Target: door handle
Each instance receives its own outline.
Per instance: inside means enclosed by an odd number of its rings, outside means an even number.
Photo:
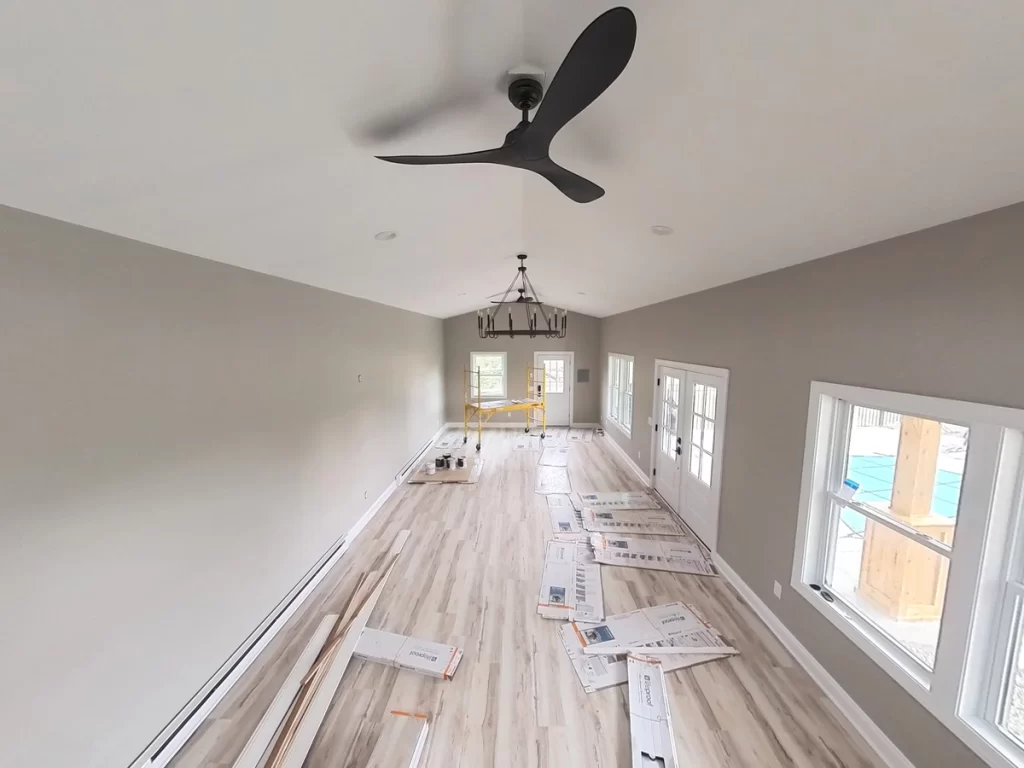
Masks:
[[[682,451],[681,447],[682,443],[681,437],[677,437],[677,442],[676,446],[675,451],[677,455],[681,455]]]

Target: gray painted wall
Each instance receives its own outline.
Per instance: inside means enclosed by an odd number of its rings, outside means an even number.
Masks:
[[[169,251],[7,208],[0,208],[0,588],[3,617],[0,623],[0,765],[12,767],[59,766],[111,768],[128,764],[342,534],[360,517],[437,428],[442,416],[442,321]]]
[[[614,428],[607,431],[647,472],[649,468],[654,358],[729,368],[728,414],[724,450],[719,538],[720,554],[918,767],[980,768],[983,763],[788,586],[793,558],[810,381],[818,380],[1024,408],[1024,208],[1021,204],[696,294],[606,318],[602,323],[603,381],[607,375],[607,352],[620,352],[636,356],[634,429],[631,440]],[[785,585],[781,603],[772,596],[773,579]]]
[[[554,351],[575,352],[575,368],[590,369],[590,383],[577,384],[573,376],[574,396],[574,421],[578,423],[598,423],[600,411],[600,319],[569,312],[567,334],[564,339],[552,339],[520,337],[512,338],[480,339],[478,335],[476,311],[444,320],[445,372],[445,412],[448,421],[461,423],[463,419],[463,368],[469,366],[471,351],[503,351],[507,353],[507,363],[509,368],[508,393],[511,398],[523,397],[525,387],[526,367],[533,364],[534,351]],[[495,415],[492,423],[525,422],[525,415],[520,412]]]

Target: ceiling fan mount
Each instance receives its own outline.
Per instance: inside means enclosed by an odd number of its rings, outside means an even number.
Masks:
[[[573,44],[545,92],[539,79],[526,75],[513,76],[508,88],[508,99],[521,112],[522,120],[506,135],[503,145],[492,149],[449,155],[424,155],[378,156],[382,161],[406,165],[475,164],[495,164],[531,171],[545,178],[570,199],[579,203],[589,203],[603,196],[604,188],[558,165],[549,156],[550,144],[560,130],[602,94],[619,76],[631,59],[636,39],[636,18],[628,8],[617,7],[603,13],[588,25]],[[538,111],[531,122],[528,115],[535,107]]]

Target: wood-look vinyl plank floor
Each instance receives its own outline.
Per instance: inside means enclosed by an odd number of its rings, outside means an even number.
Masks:
[[[359,577],[405,527],[413,532],[370,620],[370,626],[463,647],[465,654],[454,680],[442,681],[353,659],[306,762],[306,768],[361,768],[367,764],[392,709],[433,713],[434,719],[426,765],[430,768],[624,766],[631,762],[626,686],[585,694],[557,637],[558,622],[541,619],[535,612],[546,539],[552,537],[545,497],[534,492],[539,452],[513,451],[516,430],[490,430],[484,438],[485,465],[479,483],[470,485],[402,485],[317,589],[171,762],[170,768],[230,768],[322,616],[338,608]],[[668,675],[675,736],[681,764],[695,768],[878,768],[882,763],[725,579],[616,567],[601,568],[608,615],[676,600],[695,603],[741,655]],[[568,470],[574,492],[636,490],[643,486],[600,435],[590,443],[571,443]]]

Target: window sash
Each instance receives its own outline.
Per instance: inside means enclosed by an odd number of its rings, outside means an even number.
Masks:
[[[612,353],[609,357],[609,375],[608,418],[629,435],[632,423],[633,393],[633,358]]]
[[[507,396],[507,357],[505,352],[471,352],[470,368],[476,380],[476,372],[480,370],[479,379],[473,382],[474,386],[479,383],[480,390],[479,394],[480,398],[500,399]],[[500,361],[500,373],[484,372],[481,368],[480,362],[484,359],[495,359]]]

